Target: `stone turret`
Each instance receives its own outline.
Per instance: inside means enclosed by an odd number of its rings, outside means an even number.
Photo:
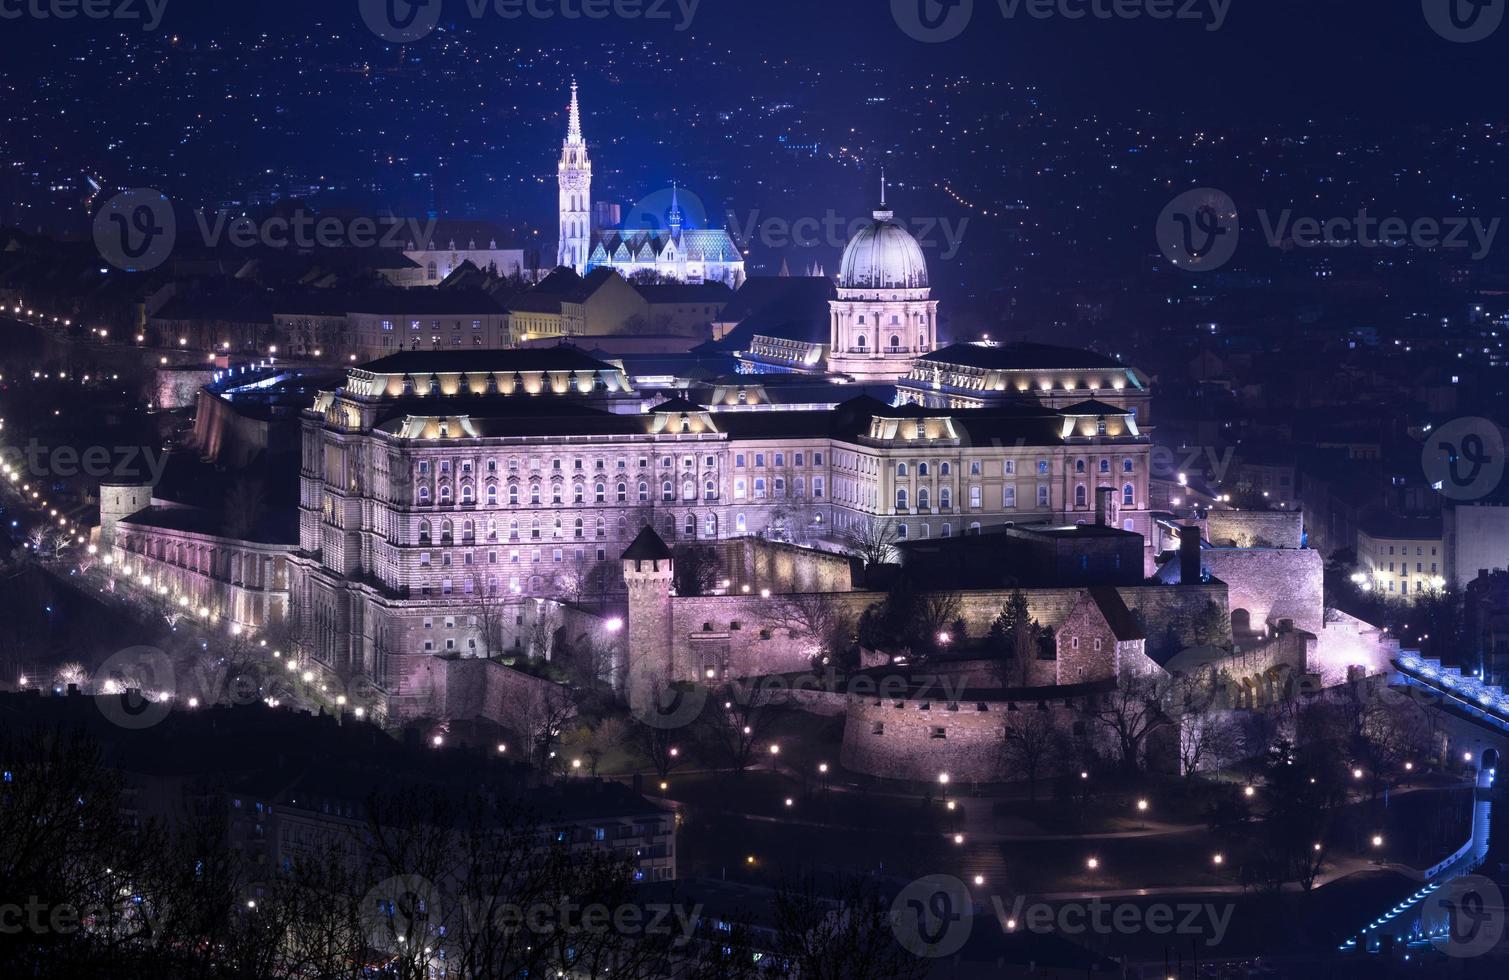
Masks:
[[[102,550],[114,547],[116,527],[119,521],[149,507],[152,499],[154,483],[132,483],[110,484],[100,485],[100,522],[99,545]]]
[[[626,695],[631,711],[638,712],[653,711],[656,687],[665,683],[672,677],[671,596],[674,563],[671,550],[653,529],[646,525],[622,556],[628,600]]]

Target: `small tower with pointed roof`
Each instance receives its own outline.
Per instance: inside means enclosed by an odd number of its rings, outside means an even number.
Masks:
[[[663,540],[650,526],[645,526],[622,555],[628,598],[625,692],[631,712],[653,711],[657,689],[670,681],[673,675],[671,592],[674,573],[673,554]]]

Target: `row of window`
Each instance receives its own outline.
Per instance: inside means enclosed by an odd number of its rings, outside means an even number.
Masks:
[[[381,323],[381,329],[386,332],[395,330],[394,321],[385,319]],[[409,321],[409,329],[414,332],[423,329],[421,320],[415,319]],[[471,330],[476,331],[482,330],[482,320],[473,319],[471,323]],[[436,331],[441,330],[441,320],[430,320],[431,325],[430,329]],[[454,321],[454,330],[462,330],[462,321]]]
[[[781,451],[770,454],[759,452],[753,454],[753,467],[758,468],[764,468],[767,464],[767,459],[773,459],[773,465],[778,468],[785,467],[788,453]],[[791,465],[797,467],[807,466],[807,453],[800,451],[790,453]],[[735,468],[746,468],[750,454],[742,453],[735,453]],[[824,453],[820,451],[815,451],[810,454],[812,466],[824,466]]]
[[[437,460],[433,469],[443,478],[457,471],[463,477],[473,474],[475,465],[471,459],[461,460],[455,467],[450,459]],[[426,477],[432,473],[432,463],[427,459],[420,459],[416,465],[417,476]],[[520,460],[514,456],[505,461],[507,473],[516,474],[521,470]],[[498,459],[490,459],[485,462],[485,471],[489,474],[496,474],[500,468]],[[572,460],[571,471],[579,473],[585,472],[585,460],[578,457]],[[554,473],[564,472],[564,459],[554,457],[549,468]],[[542,459],[531,457],[526,468],[532,471],[545,469]],[[695,469],[696,457],[692,455],[682,456],[682,469]],[[673,468],[675,459],[669,455],[660,457],[660,468],[665,469]],[[716,456],[706,455],[703,460],[704,466],[710,469],[717,467]],[[622,472],[628,470],[628,459],[617,458],[615,469]],[[593,469],[597,472],[605,472],[607,460],[595,459]],[[650,458],[642,455],[638,460],[638,467],[642,469],[650,467]],[[821,453],[816,453],[814,463],[821,465]],[[743,466],[741,453],[739,465]]]
[[[909,511],[912,495],[908,487],[897,488],[895,495],[895,506],[898,511]],[[1017,505],[1017,489],[1015,485],[1006,485],[1002,493],[1002,509],[1014,509]],[[1121,502],[1123,507],[1135,508],[1136,498],[1136,487],[1128,482],[1121,489]],[[978,486],[970,486],[968,490],[968,505],[970,509],[981,509],[983,505],[983,489]],[[931,509],[931,495],[928,487],[917,488],[915,498],[918,510]],[[1075,487],[1074,507],[1085,508],[1089,506],[1088,486],[1080,484]],[[1049,485],[1038,485],[1037,490],[1037,507],[1051,507],[1051,493]],[[952,508],[952,491],[948,486],[938,490],[938,506],[945,509]]]
[[[639,482],[632,492],[626,482],[618,482],[611,492],[604,483],[596,483],[591,492],[592,501],[599,504],[611,502],[628,503],[632,493],[636,502],[645,503],[651,500],[651,488],[649,482]],[[428,485],[418,487],[416,498],[419,504],[428,504],[435,500],[442,504],[454,503],[452,488],[443,484],[434,498]],[[697,483],[687,479],[680,484],[680,500],[690,501],[698,499]],[[506,501],[509,506],[519,506],[526,496],[518,484],[506,487]],[[678,499],[678,488],[671,480],[660,483],[660,500],[668,502]],[[719,498],[717,481],[705,480],[701,487],[702,499],[711,501]],[[536,483],[527,488],[527,502],[534,507],[544,502],[541,486]],[[490,485],[485,488],[484,500],[487,506],[498,506],[500,502],[500,487]],[[552,484],[548,503],[559,505],[566,502],[563,484]],[[574,504],[588,503],[588,491],[583,484],[573,486],[571,498]],[[459,500],[463,505],[476,503],[475,492],[470,485],[462,485]],[[822,478],[814,478],[815,495],[821,496]],[[737,488],[744,483],[736,480]]]
[[[1013,459],[1001,460],[1001,476],[1012,476],[1018,473],[1017,461]],[[983,476],[985,467],[983,460],[970,460],[969,465],[969,476]],[[923,461],[915,463],[915,472],[918,477],[932,476],[930,462]],[[913,471],[908,462],[902,461],[895,464],[895,476],[908,477]],[[1048,475],[1051,471],[1050,461],[1045,458],[1035,461],[1036,472],[1040,475]],[[1112,461],[1106,457],[1098,461],[1097,472],[1104,475],[1112,473]],[[1074,461],[1073,471],[1077,474],[1086,474],[1089,467],[1087,460],[1081,458]],[[952,475],[952,464],[946,460],[937,463],[938,475],[947,476]],[[1122,460],[1121,467],[1123,473],[1133,473],[1135,469],[1135,460],[1128,458]]]

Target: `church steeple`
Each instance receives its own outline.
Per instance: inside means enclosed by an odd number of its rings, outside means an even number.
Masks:
[[[557,259],[557,266],[569,266],[580,274],[585,274],[589,254],[591,234],[591,166],[582,131],[577,82],[572,79],[567,132],[563,145],[558,169],[560,236]]]
[[[568,146],[579,145],[583,144],[578,96],[578,86],[574,78],[571,84],[571,98],[569,108],[568,131],[565,143]]]
[[[676,183],[672,182],[672,197],[668,214],[668,220],[669,230],[672,238],[679,241],[683,225],[683,214],[679,206]]]

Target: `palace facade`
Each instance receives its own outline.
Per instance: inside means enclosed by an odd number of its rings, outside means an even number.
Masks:
[[[314,657],[335,673],[372,675],[395,701],[418,711],[426,694],[425,661],[436,653],[498,654],[483,632],[500,606],[512,622],[537,600],[623,591],[620,554],[645,525],[673,544],[751,535],[802,541],[840,537],[851,528],[891,521],[898,539],[952,537],[1007,523],[1095,524],[1098,498],[1111,500],[1110,523],[1149,538],[1148,490],[1150,442],[1129,410],[1093,400],[1062,408],[1021,404],[962,410],[888,405],[862,395],[828,410],[721,411],[678,396],[647,405],[616,363],[563,346],[530,350],[405,352],[350,370],[342,388],[321,394],[304,417],[298,552],[289,562],[293,626]]]

